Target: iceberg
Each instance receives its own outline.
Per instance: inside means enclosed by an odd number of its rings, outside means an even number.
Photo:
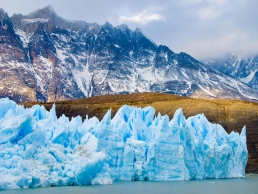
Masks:
[[[100,122],[96,117],[83,119],[78,116],[70,120],[64,114],[58,119],[56,115],[55,104],[49,112],[42,106],[36,105],[31,108],[25,108],[4,97],[0,102],[0,190],[11,189],[19,189],[68,185],[111,184],[115,180],[182,180],[216,178],[223,178],[244,177],[247,160],[246,133],[245,126],[240,134],[233,132],[228,135],[221,125],[210,123],[202,113],[198,115],[185,119],[181,107],[175,113],[171,121],[168,116],[156,115],[154,107],[137,108],[123,105],[112,119],[110,109]]]

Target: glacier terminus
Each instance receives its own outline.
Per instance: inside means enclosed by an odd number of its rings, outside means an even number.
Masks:
[[[168,115],[155,114],[155,109],[151,107],[140,108],[123,105],[112,119],[110,109],[101,121],[94,117],[84,119],[78,116],[70,120],[64,115],[57,119],[55,108],[55,104],[49,112],[42,106],[36,105],[31,108],[25,108],[4,97],[0,102],[0,190],[11,189],[19,189],[69,185],[110,184],[114,181],[121,180],[135,181],[140,180],[182,180],[216,178],[229,178],[244,177],[248,157],[246,143],[246,131],[245,126],[240,134],[233,132],[228,135],[221,125],[210,123],[202,113],[186,119],[183,114],[183,110],[179,108],[170,121]]]

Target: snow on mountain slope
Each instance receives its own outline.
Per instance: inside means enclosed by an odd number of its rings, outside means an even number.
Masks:
[[[0,63],[2,70],[6,72],[2,74],[0,96],[9,98],[19,101],[37,100],[42,101],[54,101],[117,93],[126,93],[150,91],[157,92],[163,92],[201,98],[227,98],[253,100],[258,100],[258,92],[253,90],[243,83],[239,82],[200,62],[185,53],[176,54],[164,45],[157,45],[143,35],[140,29],[132,30],[125,25],[113,27],[108,21],[104,25],[92,24],[81,21],[69,21],[58,16],[50,5],[25,16],[16,14],[10,18],[2,9],[1,16],[3,25],[0,29],[0,33],[3,40],[1,44]],[[21,93],[10,86],[14,85],[30,93]],[[23,64],[11,66],[7,64]]]
[[[258,72],[257,74],[258,68],[258,55],[253,55],[255,56],[241,58],[241,57],[235,54],[230,55],[223,57],[219,59],[211,60],[204,62],[209,66],[215,68],[220,71],[233,78],[246,84],[250,87],[256,90],[258,89]]]

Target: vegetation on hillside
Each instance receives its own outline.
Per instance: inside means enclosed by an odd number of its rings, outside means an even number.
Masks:
[[[87,115],[90,117],[97,116],[100,120],[111,107],[112,111],[112,116],[114,116],[118,109],[124,104],[139,107],[153,106],[156,110],[156,115],[159,111],[162,115],[167,114],[171,119],[177,109],[181,107],[183,110],[184,114],[187,118],[201,113],[205,114],[208,120],[213,123],[219,123],[226,129],[229,134],[232,131],[236,131],[240,132],[244,125],[247,127],[247,141],[249,153],[249,159],[247,168],[247,172],[258,172],[258,103],[236,100],[225,100],[221,99],[213,100],[196,99],[161,93],[135,93],[133,94],[125,94],[115,95],[97,96],[89,98],[79,99],[68,101],[63,101],[55,102],[56,106],[57,116],[64,114],[70,118],[80,115],[84,119]],[[40,104],[38,102],[27,102],[22,104],[26,107],[30,107],[36,104]],[[53,103],[40,103],[45,106],[47,110],[51,109]]]

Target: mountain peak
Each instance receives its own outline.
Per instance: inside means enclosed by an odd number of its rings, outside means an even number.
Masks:
[[[44,8],[42,9],[50,10],[48,11],[55,12],[53,6],[49,5]]]
[[[113,28],[113,25],[107,21],[106,21],[104,25],[105,28]]]
[[[42,27],[44,29],[49,33],[51,33],[55,31],[56,26],[63,29],[68,28],[71,30],[80,30],[88,26],[88,23],[83,21],[75,21],[67,20],[57,15],[57,14],[54,10],[54,8],[50,5],[40,9],[39,9],[27,15],[15,14],[11,17],[12,22],[14,23],[17,28],[27,33],[31,33],[35,32],[38,28],[38,27]]]
[[[5,12],[1,7],[0,9],[0,13],[5,13]]]
[[[128,29],[128,25],[126,24],[121,24],[117,26],[117,28],[124,29]]]
[[[8,15],[1,7],[0,10],[0,20],[7,19],[5,18],[9,16]]]
[[[56,15],[57,15],[55,11],[54,12],[54,8],[50,5],[47,6],[41,9],[37,9],[39,10],[33,12],[28,15],[29,18],[40,18],[49,19],[53,14]]]
[[[136,28],[135,31],[137,33],[142,33],[141,29],[140,28]]]

